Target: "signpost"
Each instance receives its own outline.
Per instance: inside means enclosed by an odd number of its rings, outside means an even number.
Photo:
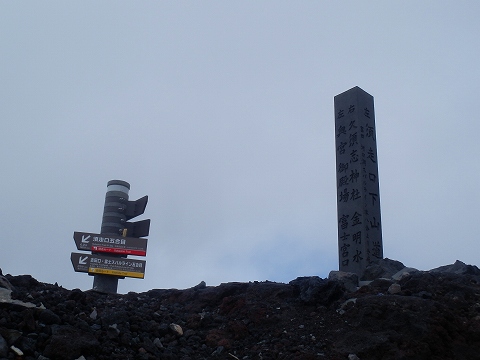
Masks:
[[[144,278],[146,261],[126,258],[104,256],[96,254],[91,254],[71,253],[71,259],[75,272],[85,272],[91,274],[101,274],[137,278]]]
[[[149,240],[142,238],[137,238],[98,234],[79,232],[74,232],[73,236],[78,250],[92,251],[94,252],[109,253],[127,255],[146,256],[147,242]]]
[[[121,180],[112,180],[108,182],[100,234],[80,232],[74,232],[73,237],[78,250],[91,251],[92,254],[71,253],[71,259],[75,272],[85,272],[94,276],[93,290],[109,293],[117,293],[118,279],[123,277],[144,278],[146,261],[127,258],[127,255],[146,256],[147,239],[140,237],[149,235],[150,219],[133,222],[127,221],[144,213],[148,200],[148,195],[134,201],[128,201],[130,184]],[[98,253],[107,253],[112,256],[103,256]]]

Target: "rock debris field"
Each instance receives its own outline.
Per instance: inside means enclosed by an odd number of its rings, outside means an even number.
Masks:
[[[360,278],[353,274],[332,271],[327,279],[312,276],[298,278],[287,284],[270,282],[228,283],[213,287],[202,283],[190,289],[153,289],[143,293],[105,294],[92,291],[70,290],[54,285],[39,282],[29,275],[12,276],[1,274],[0,279],[0,359],[50,360],[153,359],[346,359],[480,359],[480,271],[477,267],[459,262],[428,271],[420,271],[406,267],[399,261],[384,259],[368,268]]]

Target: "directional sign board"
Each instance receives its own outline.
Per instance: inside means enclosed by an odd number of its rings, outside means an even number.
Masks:
[[[92,274],[102,274],[119,276],[137,278],[144,278],[146,261],[119,257],[111,257],[94,254],[71,253],[71,259],[75,272],[86,272]]]
[[[74,239],[78,250],[92,251],[96,252],[120,254],[127,255],[146,256],[147,240],[148,239],[106,235],[90,233],[74,232]]]

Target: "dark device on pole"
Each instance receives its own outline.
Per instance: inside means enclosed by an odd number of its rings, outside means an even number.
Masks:
[[[149,235],[150,219],[133,222],[126,222],[125,226],[126,232],[125,236],[137,238],[145,237]],[[125,213],[126,217],[126,220],[129,220],[144,213],[148,200],[148,196],[145,196],[135,201],[128,201]]]
[[[144,213],[148,200],[148,196],[145,196],[135,201],[128,201],[128,193],[130,189],[130,184],[121,180],[112,180],[107,183],[107,190],[101,228],[101,234],[137,238],[149,235],[150,219],[134,222],[126,221]],[[117,293],[118,281],[119,277],[115,276],[100,274],[95,274],[94,277],[93,289],[102,292],[113,293]]]

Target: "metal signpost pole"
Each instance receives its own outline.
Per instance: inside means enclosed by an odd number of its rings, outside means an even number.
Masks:
[[[130,184],[121,180],[112,180],[107,183],[107,189],[101,228],[101,234],[108,235],[113,235],[118,236],[127,234],[122,234],[125,228],[126,219],[125,210],[128,199],[128,193],[130,188]],[[93,289],[101,292],[112,293],[117,293],[118,283],[119,277],[108,275],[96,274],[94,275]]]
[[[129,183],[121,180],[111,180],[107,184],[104,209],[100,234],[81,232],[75,231],[73,236],[77,249],[83,251],[92,251],[91,255],[84,255],[80,253],[71,253],[71,261],[75,272],[85,272],[94,276],[93,290],[106,293],[117,293],[118,279],[128,277],[144,279],[146,260],[127,259],[127,255],[146,256],[147,244],[147,239],[141,238],[149,235],[150,219],[141,220],[135,222],[127,221],[144,213],[148,200],[148,195],[132,202],[128,200],[130,187]],[[101,254],[111,254],[107,256]]]

